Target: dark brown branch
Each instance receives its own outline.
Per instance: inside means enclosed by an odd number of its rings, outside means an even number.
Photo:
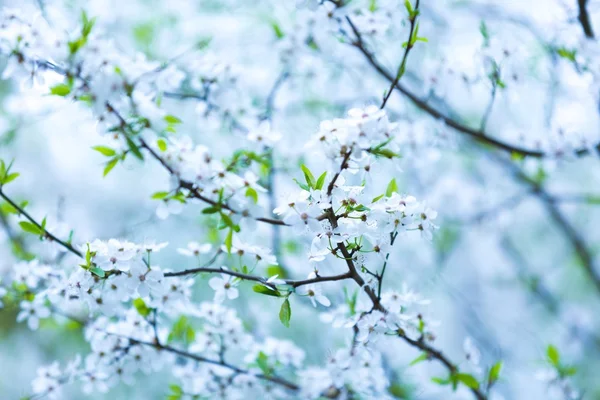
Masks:
[[[589,14],[586,7],[588,0],[578,0],[579,13],[578,18],[583,30],[586,37],[590,39],[594,39],[595,37],[592,26]]]
[[[414,44],[412,42],[417,19],[418,19],[420,1],[416,0],[414,12],[415,12],[414,16],[409,14],[409,20],[410,26],[408,38],[406,43],[406,47],[399,67],[398,68],[396,76],[392,82],[388,90],[380,107],[382,110],[385,106],[393,91],[404,74],[407,62],[409,52],[413,48]]]
[[[255,281],[275,289],[276,285],[267,281],[267,278],[238,272],[223,268],[203,267],[174,272],[169,272],[164,274],[165,277],[185,276],[200,273],[220,273],[240,278],[240,279],[250,281]],[[343,274],[328,276],[319,276],[312,278],[301,280],[284,280],[285,284],[289,285],[295,288],[310,284],[331,281],[338,281],[348,279],[352,277],[350,273],[347,272]]]
[[[83,259],[83,254],[69,243],[63,241],[48,231],[43,227],[32,217],[22,208],[18,205],[4,193],[0,187],[0,196],[6,201],[14,208],[15,208],[20,215],[24,216],[27,220],[38,228],[43,234],[43,235],[47,240],[56,242],[65,249]]]
[[[246,370],[225,362],[211,359],[182,350],[171,346],[154,343],[139,340],[127,337],[132,345],[143,345],[152,347],[164,351],[176,354],[182,357],[191,359],[198,362],[211,364],[226,368],[238,374],[255,376],[260,379],[274,383],[284,387],[290,390],[296,391],[300,389],[296,384],[283,378],[274,375],[254,374],[250,371]],[[112,335],[111,333],[105,332],[106,333]]]

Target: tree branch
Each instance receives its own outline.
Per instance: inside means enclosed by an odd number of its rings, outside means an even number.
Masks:
[[[83,259],[83,254],[69,243],[63,241],[51,233],[47,230],[32,217],[22,208],[18,205],[3,192],[2,188],[0,188],[0,196],[6,201],[31,223],[37,227],[43,234],[44,237],[49,240],[57,243],[65,249]]]
[[[414,93],[401,84],[396,82],[395,88],[405,96],[418,108],[436,119],[443,121],[446,125],[480,143],[492,146],[501,150],[523,156],[541,158],[551,155],[542,151],[530,149],[522,147],[501,141],[490,136],[480,130],[469,127],[443,113],[427,103],[427,101],[421,99]],[[394,81],[394,76],[388,71],[376,60],[375,56],[367,49],[360,33],[350,18],[346,18],[356,38],[352,43],[364,56],[368,62],[379,74],[390,82]],[[576,156],[582,156],[587,154],[591,151],[586,148],[582,148],[575,151]],[[596,151],[600,152],[600,143],[595,146]]]
[[[414,12],[415,12],[414,17],[413,15],[409,15],[410,28],[408,38],[406,42],[406,47],[399,67],[398,68],[396,76],[388,90],[380,107],[382,109],[384,109],[386,104],[392,93],[394,89],[404,74],[407,62],[408,55],[410,51],[413,47],[412,41],[416,23],[419,13],[419,7],[420,1],[416,0]],[[346,19],[350,22],[349,18]]]
[[[590,39],[594,39],[595,37],[592,26],[589,14],[586,7],[588,0],[578,0],[578,4],[579,12],[578,19],[581,25],[583,30],[586,37]]]

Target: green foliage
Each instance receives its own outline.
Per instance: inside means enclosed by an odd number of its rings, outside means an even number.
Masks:
[[[423,361],[425,361],[429,359],[429,355],[426,353],[422,353],[422,354],[415,358],[409,365],[409,366],[413,366]]]
[[[71,87],[69,85],[62,83],[64,84],[58,84],[50,88],[50,93],[53,95],[64,97],[68,95],[71,91]]]
[[[254,292],[270,296],[277,297],[282,297],[282,294],[277,290],[275,290],[261,284],[257,284],[253,286],[253,290]]]
[[[482,20],[480,24],[479,30],[484,40],[483,47],[489,47],[490,37],[489,31],[485,21]]]
[[[170,385],[169,386],[170,391],[167,396],[167,400],[181,400],[184,394],[183,389],[178,385],[172,384]]]
[[[391,197],[393,193],[398,192],[398,187],[396,181],[394,177],[389,183],[386,189],[385,197]]]
[[[141,316],[145,317],[147,316],[151,313],[152,309],[148,307],[142,298],[137,298],[133,300],[133,304],[135,308]]]
[[[183,342],[188,344],[193,342],[195,338],[195,331],[193,327],[186,316],[182,316],[177,319],[172,328],[167,340],[169,344],[170,343],[176,341]]]
[[[560,47],[555,49],[556,53],[559,57],[563,58],[573,63],[577,62],[576,61],[576,56],[577,50],[575,49],[568,49],[564,47]]]
[[[11,173],[11,170],[13,162],[12,162],[7,166],[3,160],[0,160],[0,187],[13,181],[19,177],[21,175],[18,173]]]
[[[497,361],[491,368],[488,374],[488,388],[490,388],[498,381],[503,364],[502,361]]]
[[[277,39],[281,39],[285,37],[285,34],[278,23],[276,22],[272,22],[271,25],[272,28],[274,33],[277,38]]]
[[[23,231],[36,235],[42,236],[44,233],[43,229],[42,229],[36,225],[28,221],[20,221],[19,224]]]
[[[157,145],[159,149],[163,152],[167,150],[167,144],[165,140],[161,138],[160,137],[157,141]]]
[[[105,146],[96,146],[92,147],[92,149],[97,151],[103,155],[109,157],[115,156],[116,155],[116,151],[113,149],[109,147]]]
[[[291,308],[290,304],[289,299],[286,298],[284,302],[282,304],[280,309],[279,316],[281,322],[285,327],[289,328],[290,326],[291,312]]]

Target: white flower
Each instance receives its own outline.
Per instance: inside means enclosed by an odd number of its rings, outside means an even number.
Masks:
[[[331,303],[328,298],[323,295],[320,288],[312,283],[308,285],[302,286],[296,291],[300,295],[309,296],[310,300],[314,307],[317,307],[317,302],[326,307],[330,307]],[[309,275],[309,279],[314,277],[314,274]]]
[[[248,133],[247,138],[249,141],[254,142],[265,147],[271,147],[280,140],[282,136],[279,132],[275,132],[271,130],[270,121],[262,121],[257,128],[252,130]]]
[[[129,270],[132,259],[136,256],[138,247],[135,244],[127,241],[120,241],[116,239],[111,239],[107,242],[95,241],[89,244],[90,250],[96,253],[93,259],[94,263],[100,268],[106,271],[114,270],[127,271]]]
[[[157,252],[164,248],[168,246],[168,242],[156,243],[156,241],[145,241],[141,246],[140,244],[140,249],[147,252]]]
[[[204,254],[209,253],[212,249],[212,245],[207,243],[203,244],[193,241],[188,243],[187,248],[181,248],[177,249],[178,253],[183,255],[192,257],[195,256],[199,256],[200,254]]]
[[[364,315],[360,319],[356,325],[359,331],[355,339],[360,342],[367,342],[365,341],[373,342],[376,340],[379,334],[383,334],[387,329],[385,319],[385,315],[379,311],[375,310],[370,313]]]
[[[136,289],[138,293],[141,297],[146,297],[151,294],[161,293],[163,290],[163,286],[164,273],[157,267],[148,268],[143,264],[138,264],[131,269],[131,277],[129,281],[132,289]]]
[[[215,296],[214,298],[215,302],[220,303],[227,297],[228,299],[233,300],[239,296],[239,292],[236,287],[240,281],[235,281],[235,277],[225,274],[221,274],[221,277],[214,277],[209,280],[209,284],[212,289],[215,290]]]
[[[37,300],[32,301],[34,302],[23,301],[20,303],[20,307],[21,311],[17,316],[17,322],[21,322],[27,320],[28,327],[32,330],[36,330],[39,326],[39,320],[50,316],[50,309],[45,306],[42,302]]]
[[[161,219],[166,219],[172,214],[180,214],[183,209],[183,203],[177,200],[162,200],[156,210],[156,215]]]

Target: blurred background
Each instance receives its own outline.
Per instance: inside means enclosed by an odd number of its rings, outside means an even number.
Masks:
[[[586,39],[578,19],[577,0],[435,0],[421,3],[420,35],[429,39],[412,50],[403,83],[420,97],[462,123],[499,140],[528,148],[567,153],[559,159],[503,158],[503,150],[479,144],[418,109],[406,97],[394,92],[386,108],[392,121],[400,123],[401,160],[371,172],[372,184],[384,190],[391,177],[396,179],[401,192],[413,195],[440,212],[432,244],[413,234],[398,239],[386,277],[386,288],[401,288],[403,281],[432,301],[428,314],[440,323],[435,344],[452,358],[466,363],[462,342],[469,336],[481,351],[483,367],[504,359],[503,377],[496,389],[498,399],[547,399],[546,383],[534,378],[545,365],[545,346],[555,343],[565,360],[578,368],[574,380],[586,399],[599,399],[600,333],[598,307],[599,292],[585,271],[597,270],[600,167],[596,153],[582,157],[572,156],[572,149],[599,143],[599,49],[595,40]],[[96,29],[111,37],[122,52],[163,62],[201,60],[209,74],[213,64],[226,65],[230,79],[222,84],[213,101],[244,124],[255,127],[275,83],[285,72],[286,76],[275,98],[271,126],[283,136],[274,154],[276,201],[295,189],[301,162],[320,172],[326,168],[324,161],[303,150],[323,119],[342,118],[349,108],[378,104],[388,85],[355,47],[350,45],[324,12],[297,7],[296,1],[156,1],[4,0],[2,6],[28,9],[59,29],[69,29],[62,19],[77,21],[82,9],[98,19]],[[16,82],[0,81],[0,158],[11,161],[21,176],[10,188],[12,198],[28,201],[31,214],[40,219],[47,214],[50,226],[74,229],[75,242],[116,237],[142,243],[146,239],[169,242],[169,247],[156,256],[158,265],[174,269],[192,268],[195,264],[175,251],[193,241],[221,243],[198,204],[189,204],[183,213],[159,221],[151,194],[169,187],[169,175],[155,162],[130,159],[103,178],[104,157],[89,148],[111,140],[98,134],[92,114],[80,105],[49,96],[47,86],[21,88]],[[88,350],[79,328],[71,324],[44,320],[38,332],[15,322],[17,308],[9,303],[0,313],[0,399],[15,399],[28,394],[37,367],[59,359],[62,363]],[[307,364],[318,364],[346,340],[347,333],[320,322],[310,302],[293,298],[293,329],[285,329],[276,317],[279,305],[242,283],[241,297],[232,303],[253,333],[291,339],[307,352]],[[431,383],[430,378],[444,373],[434,362],[407,366],[419,354],[399,341],[381,344],[398,399],[462,399],[471,396],[464,388],[455,392]],[[177,132],[209,147],[217,157],[227,157],[248,144],[243,133],[233,128],[222,113],[208,113],[197,100],[165,98],[163,105],[184,120]],[[375,9],[361,19],[361,28],[374,33],[365,37],[379,62],[391,72],[397,68],[408,29],[402,2],[393,0],[357,1],[351,6]],[[252,243],[270,247],[274,233],[281,236],[280,261],[289,277],[303,277],[311,271],[305,256],[311,244],[287,231],[259,225]],[[52,259],[54,249],[21,234],[14,220],[4,216],[0,233],[0,276],[6,276],[25,251]],[[160,374],[91,398],[164,399],[168,390],[169,374]],[[209,299],[214,295],[204,279],[197,279],[194,298]],[[341,287],[333,282],[324,287],[333,304],[344,302]],[[600,29],[600,1],[588,3],[592,24]],[[79,399],[83,394],[74,386],[68,398]],[[324,270],[341,272],[342,265],[331,263]]]

